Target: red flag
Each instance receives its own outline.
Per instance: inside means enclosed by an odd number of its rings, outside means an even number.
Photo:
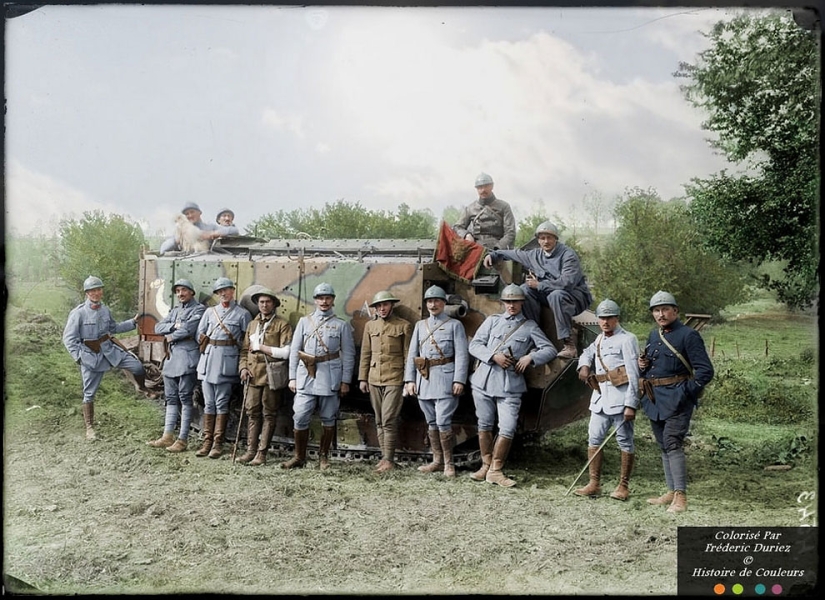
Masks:
[[[484,247],[478,243],[465,240],[458,236],[446,222],[442,221],[435,254],[435,258],[441,268],[467,283],[475,277],[482,263],[485,253]]]

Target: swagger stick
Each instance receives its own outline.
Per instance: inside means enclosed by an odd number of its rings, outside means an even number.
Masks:
[[[622,421],[618,427],[614,428],[612,432],[608,435],[598,448],[593,454],[576,477],[570,487],[565,494],[566,497],[576,484],[581,476],[587,469],[595,457],[601,452],[603,448],[608,442],[617,432],[624,424],[627,421]]]
[[[231,455],[232,464],[234,465],[243,418],[245,413],[245,408],[247,396],[249,377],[243,382],[243,399],[240,414],[238,420],[238,425]]]

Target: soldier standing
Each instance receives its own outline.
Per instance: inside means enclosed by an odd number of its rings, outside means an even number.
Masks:
[[[193,393],[197,384],[197,367],[200,355],[196,338],[198,326],[205,309],[203,305],[195,299],[195,289],[188,279],[178,279],[173,286],[173,291],[178,300],[178,306],[174,307],[162,321],[156,323],[154,330],[156,334],[163,335],[166,354],[162,370],[166,403],[164,431],[159,439],[147,442],[147,445],[176,453],[187,449],[189,429],[192,415]],[[177,440],[174,439],[174,432],[180,411],[180,432]]]
[[[679,318],[679,309],[674,296],[666,291],[659,291],[652,296],[649,307],[658,327],[650,333],[644,354],[639,357],[638,363],[643,379],[640,383],[643,391],[642,406],[651,423],[651,427],[660,449],[667,488],[667,492],[660,497],[648,499],[648,503],[655,505],[668,505],[668,512],[685,512],[687,505],[686,495],[687,479],[686,462],[683,444],[689,429],[691,416],[705,387],[713,378],[714,370],[701,337],[697,331],[682,324]]]
[[[289,355],[289,348],[292,338],[292,329],[288,322],[276,315],[276,308],[281,305],[273,290],[265,288],[251,295],[252,300],[258,307],[259,313],[250,323],[246,331],[239,364],[241,380],[246,383],[244,398],[244,406],[248,418],[247,445],[247,452],[236,460],[242,463],[248,463],[252,466],[264,465],[271,440],[275,430],[276,415],[283,397],[283,388],[273,389],[270,385],[267,366],[270,361],[287,362]]]
[[[376,430],[382,455],[375,472],[383,473],[394,468],[394,457],[397,440],[399,415],[403,404],[404,370],[406,357],[410,343],[412,328],[408,321],[394,314],[394,305],[400,301],[387,291],[382,291],[375,294],[370,305],[375,311],[375,318],[365,325],[362,341],[359,370],[360,391],[368,393],[375,414]]]
[[[505,308],[504,313],[489,315],[479,328],[469,345],[469,353],[480,362],[470,379],[478,424],[479,443],[482,457],[482,467],[469,477],[477,481],[485,481],[505,487],[512,487],[517,483],[504,475],[503,468],[515,436],[520,408],[522,395],[527,389],[524,373],[528,367],[546,364],[556,357],[556,349],[537,324],[524,316],[522,309],[526,295],[517,284],[509,284],[503,289],[500,299]],[[492,431],[498,419],[499,434],[494,443]]]
[[[138,390],[148,393],[145,387],[145,370],[139,359],[125,349],[113,335],[136,329],[138,315],[120,323],[115,322],[108,307],[102,302],[104,285],[101,279],[95,276],[89,276],[83,283],[86,300],[70,312],[63,334],[63,343],[74,361],[80,366],[83,388],[82,410],[86,429],[86,439],[92,440],[96,439],[94,428],[94,400],[104,373],[114,367],[125,369],[132,373]]]
[[[588,435],[589,483],[573,492],[580,496],[595,496],[601,493],[600,483],[603,454],[599,449],[612,425],[616,430],[616,440],[621,451],[621,471],[619,484],[609,497],[625,502],[629,494],[629,479],[633,469],[635,456],[634,435],[634,418],[639,405],[638,390],[639,371],[638,364],[639,351],[636,336],[619,326],[620,307],[613,301],[606,299],[597,306],[596,311],[599,326],[602,332],[593,343],[584,350],[578,362],[579,379],[593,388],[590,405],[591,414]],[[595,376],[590,372],[595,363]]]
[[[469,241],[474,241],[489,249],[507,249],[512,248],[516,237],[516,228],[515,219],[510,205],[506,202],[497,198],[493,192],[494,183],[492,177],[486,173],[480,173],[475,180],[475,187],[479,198],[463,209],[458,221],[454,224],[453,229],[458,235]]]
[[[424,298],[430,317],[418,321],[414,327],[408,353],[405,372],[405,387],[408,395],[417,397],[428,426],[428,435],[433,458],[431,463],[418,467],[419,472],[430,473],[443,470],[445,477],[455,478],[455,470],[452,452],[455,437],[452,428],[452,417],[456,410],[468,376],[469,364],[468,344],[465,330],[461,322],[445,314],[446,292],[438,286],[433,285],[425,291]]]
[[[198,377],[202,382],[204,400],[203,429],[203,444],[195,454],[199,457],[208,456],[215,459],[221,456],[229,414],[229,407],[233,388],[239,381],[239,357],[245,331],[252,318],[250,312],[235,302],[235,284],[226,277],[219,277],[212,288],[220,301],[217,305],[205,310],[199,323],[198,338],[202,353],[198,365]]]
[[[290,349],[289,388],[295,395],[293,408],[295,449],[293,458],[281,464],[284,469],[303,467],[305,463],[311,417],[314,411],[318,410],[323,429],[320,444],[320,470],[329,469],[329,453],[335,434],[335,428],[341,397],[349,393],[355,362],[355,350],[352,327],[333,312],[335,293],[330,283],[320,283],[315,288],[313,294],[316,310],[311,314],[301,318],[296,327]]]

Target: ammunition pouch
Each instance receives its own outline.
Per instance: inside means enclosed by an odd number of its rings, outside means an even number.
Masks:
[[[587,386],[591,388],[592,390],[600,393],[601,392],[599,384],[599,381],[605,381],[599,378],[604,376],[590,374],[587,378],[585,382]]]
[[[207,335],[201,334],[198,340],[198,345],[200,353],[204,353],[208,345],[209,345],[210,339]]]
[[[302,351],[298,351],[298,357],[304,364],[310,377],[315,378],[317,371],[317,364],[331,360],[337,359],[341,354],[338,352],[319,356],[308,354]]]
[[[84,340],[83,343],[91,350],[95,353],[100,353],[102,343],[110,339],[110,335],[106,334],[100,338],[96,340]]]
[[[615,369],[609,370],[606,372],[607,378],[614,387],[616,387],[627,384],[629,380],[626,370],[625,365],[621,365]]]

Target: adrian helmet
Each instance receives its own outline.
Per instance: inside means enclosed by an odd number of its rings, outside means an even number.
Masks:
[[[84,291],[87,291],[104,287],[104,285],[101,279],[95,276],[89,276],[84,282],[83,287],[84,285]]]
[[[678,307],[675,297],[671,294],[667,292],[659,290],[652,297],[650,301],[649,308],[651,310],[657,306],[668,305]]]
[[[504,287],[500,296],[500,301],[515,301],[519,300],[524,301],[526,297],[523,289],[518,285],[512,283]]]
[[[217,213],[216,218],[216,222],[219,222],[220,217],[225,213],[229,213],[234,221],[235,216],[234,212],[231,209],[227,208],[223,208]]]
[[[489,174],[482,172],[476,178],[475,183],[475,187],[479,187],[484,185],[493,184],[493,179]]]
[[[201,212],[199,205],[193,202],[187,202],[182,209],[181,212],[185,214],[187,210],[195,210],[199,212]]]
[[[219,277],[215,282],[213,288],[213,292],[216,292],[222,289],[229,288],[235,288],[235,284],[227,277]]]
[[[605,299],[597,306],[596,311],[596,316],[604,318],[609,317],[616,317],[620,316],[620,308],[617,303],[609,299]]]
[[[446,302],[447,298],[446,292],[439,286],[433,285],[425,291],[424,298],[425,301],[429,299],[440,299]]]
[[[548,233],[554,236],[558,239],[559,237],[559,232],[558,228],[555,224],[548,220],[538,225],[535,231],[535,237],[538,237],[540,233]]]
[[[387,291],[378,291],[374,296],[372,300],[369,304],[370,308],[371,307],[383,302],[390,302],[395,303],[400,301],[399,299],[393,296],[391,292]]]
[[[317,285],[314,290],[313,294],[313,298],[316,298],[320,296],[336,296],[335,292],[333,288],[329,283],[324,282]]]
[[[184,287],[189,289],[193,292],[196,291],[192,283],[188,279],[183,278],[176,280],[173,286],[173,292],[175,292],[178,287]]]
[[[263,287],[251,295],[251,299],[253,303],[257,304],[260,296],[266,296],[271,298],[276,308],[280,306],[280,301],[275,294],[275,292],[268,288]]]

